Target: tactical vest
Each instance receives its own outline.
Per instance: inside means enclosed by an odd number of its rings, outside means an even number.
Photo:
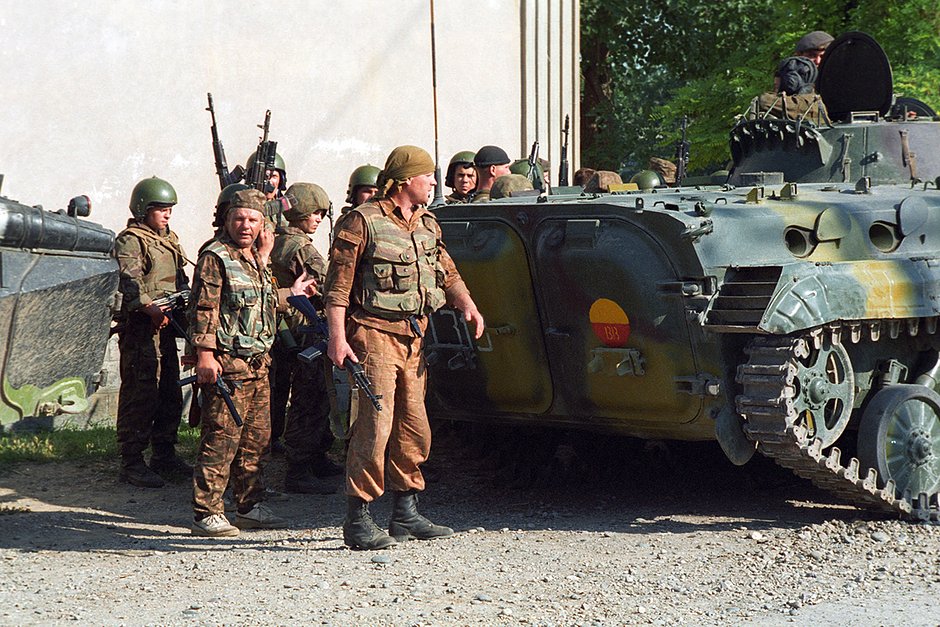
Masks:
[[[356,209],[365,219],[370,238],[370,242],[361,262],[361,302],[364,309],[377,316],[388,319],[404,319],[411,315],[426,315],[435,311],[445,303],[445,296],[443,288],[444,272],[439,259],[440,251],[434,217],[429,214],[422,216],[420,224],[411,234],[401,228],[375,205],[365,205]]]
[[[287,287],[293,284],[296,278],[290,274],[289,267],[296,253],[305,245],[310,243],[309,237],[305,234],[292,233],[280,228],[276,234],[275,244],[271,254],[270,262],[273,275],[279,287]]]
[[[232,257],[227,247],[215,239],[204,247],[204,251],[214,254],[222,261],[225,275],[225,280],[219,310],[220,314],[219,325],[216,335],[217,348],[223,352],[244,359],[250,359],[269,351],[274,339],[277,299],[270,276],[266,268],[259,268],[259,277],[254,277],[244,270],[240,262]]]
[[[125,233],[135,236],[140,242],[143,254],[149,265],[149,270],[145,276],[140,279],[142,291],[153,297],[160,297],[178,291],[177,277],[184,267],[186,262],[176,234],[170,230],[166,237],[162,237],[151,229],[140,225],[132,224],[126,229]]]

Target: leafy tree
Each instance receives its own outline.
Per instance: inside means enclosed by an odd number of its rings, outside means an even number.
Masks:
[[[695,0],[582,0],[582,163],[592,167],[636,170],[645,167],[648,156],[672,157],[672,144],[677,138],[676,121],[684,115],[690,115],[691,170],[708,171],[722,166],[728,159],[727,136],[737,114],[743,113],[754,96],[771,88],[773,70],[780,59],[792,53],[794,43],[809,30],[825,30],[835,35],[854,29],[872,34],[884,47],[893,65],[896,93],[919,98],[933,105],[940,82],[940,15],[933,0],[908,0],[902,4],[885,0],[847,0],[826,4],[786,0],[731,0],[722,4]]]

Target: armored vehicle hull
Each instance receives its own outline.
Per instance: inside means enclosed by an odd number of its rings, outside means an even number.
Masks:
[[[68,214],[45,211],[40,207],[30,207],[0,196],[0,374],[0,428],[6,428],[26,418],[84,413],[88,408],[87,398],[101,382],[101,368],[107,344],[111,316],[110,311],[118,281],[117,264],[110,256],[115,234],[101,226]]]
[[[446,310],[434,315],[429,336],[430,397],[436,415],[460,419],[561,425],[649,438],[717,439],[732,462],[744,464],[756,450],[858,506],[937,521],[940,486],[940,335],[940,194],[938,190],[940,121],[903,115],[890,119],[880,103],[863,125],[849,102],[834,100],[835,121],[820,129],[802,120],[761,117],[743,122],[732,131],[732,186],[506,200],[438,209],[444,240],[489,326],[475,343],[461,318]],[[852,32],[833,43],[830,73],[851,74],[840,44],[870,56],[872,39]],[[842,459],[841,449],[857,450],[858,457]],[[861,153],[848,149],[853,133]]]

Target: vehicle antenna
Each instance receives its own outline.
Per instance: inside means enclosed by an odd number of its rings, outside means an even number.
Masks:
[[[434,125],[434,143],[435,177],[436,182],[434,196],[429,208],[435,208],[445,204],[442,192],[442,181],[439,154],[439,135],[438,120],[436,54],[435,24],[434,11],[434,0],[430,0],[430,24],[431,46],[432,76],[433,109]]]

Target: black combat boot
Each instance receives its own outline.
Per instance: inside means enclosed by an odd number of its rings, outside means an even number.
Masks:
[[[288,465],[285,477],[284,490],[289,493],[314,494],[322,495],[333,494],[337,491],[337,487],[335,482],[330,482],[317,478],[307,466],[302,466]]]
[[[374,522],[369,511],[368,503],[358,497],[348,496],[346,518],[343,525],[343,532],[344,544],[354,549],[367,550],[374,550],[383,549],[395,544],[396,540],[382,531]]]
[[[120,481],[125,482],[138,487],[146,487],[155,488],[162,487],[164,483],[163,479],[149,468],[144,462],[142,455],[139,454],[130,456],[123,456],[119,476]]]
[[[191,478],[193,474],[193,467],[177,455],[174,444],[155,444],[149,466],[152,471],[166,478]]]
[[[413,539],[425,540],[450,536],[454,533],[452,529],[448,527],[435,524],[417,512],[417,493],[413,490],[401,492],[393,492],[393,507],[389,530],[390,535],[398,541]]]

